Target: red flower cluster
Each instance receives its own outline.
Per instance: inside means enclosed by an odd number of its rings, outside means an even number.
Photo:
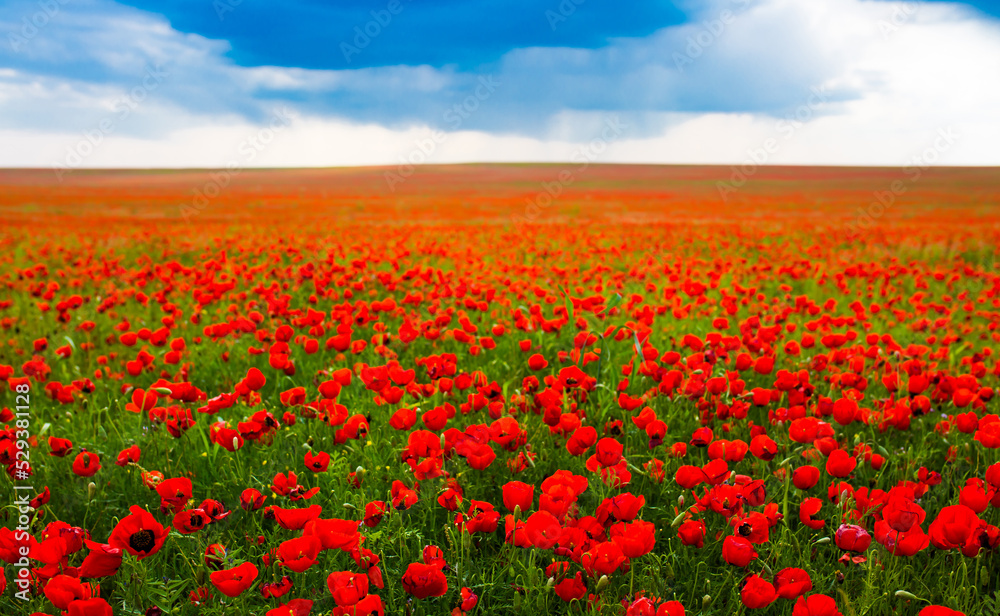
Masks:
[[[997,589],[1000,493],[1000,427],[995,390],[1000,380],[1000,279],[990,259],[1000,239],[990,208],[962,204],[990,192],[932,190],[939,200],[950,194],[967,224],[930,207],[886,214],[878,231],[849,239],[831,222],[859,198],[839,186],[801,210],[748,189],[739,207],[720,204],[706,217],[705,197],[657,188],[635,170],[599,170],[586,194],[564,182],[565,200],[584,215],[513,229],[496,212],[522,206],[519,184],[455,182],[457,170],[408,184],[403,197],[363,194],[372,177],[315,171],[286,186],[233,180],[231,204],[183,228],[156,208],[179,200],[153,175],[131,180],[128,202],[95,211],[110,195],[85,173],[57,192],[80,197],[39,226],[31,186],[0,192],[4,248],[0,255],[0,458],[16,500],[0,532],[0,612],[108,616],[114,613],[241,612],[274,616],[536,612],[669,616],[729,614],[743,608],[810,616],[887,612],[926,616],[972,613]],[[638,221],[609,220],[597,201]],[[509,176],[551,182],[532,171],[505,169]],[[77,181],[100,193],[77,193]]]

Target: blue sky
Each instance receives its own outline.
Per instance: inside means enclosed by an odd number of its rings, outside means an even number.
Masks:
[[[932,158],[934,164],[1000,165],[995,144],[1000,137],[1000,9],[997,2],[890,2],[866,0],[711,0],[696,3],[605,0],[357,1],[186,0],[173,2],[89,0],[17,0],[0,4],[0,165],[66,168],[121,166],[318,166],[417,162],[560,161],[582,156],[601,162],[741,164],[763,150],[765,163],[902,165],[925,155],[940,129],[962,136]],[[265,147],[245,146],[264,130]],[[608,123],[621,127],[609,139]]]

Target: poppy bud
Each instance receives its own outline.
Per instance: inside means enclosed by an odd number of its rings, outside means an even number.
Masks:
[[[170,389],[163,387],[153,387],[155,388],[151,388],[151,390],[159,394],[168,396],[172,394],[172,392]]]
[[[88,500],[92,500],[96,494],[97,486],[93,481],[88,484]]]
[[[913,600],[923,600],[918,597],[906,591],[902,590],[897,590],[894,596]]]
[[[857,552],[862,552],[866,551],[872,542],[872,538],[864,528],[854,525],[843,524],[837,529],[835,537],[836,543],[839,548],[846,551]]]
[[[707,609],[712,603],[713,599],[710,595],[706,594],[704,596],[702,601],[703,609]]]
[[[600,592],[609,585],[610,582],[607,575],[602,575],[600,579],[598,580],[597,585],[597,591]]]
[[[365,468],[359,465],[356,469],[355,474],[359,479],[359,480],[363,479],[367,472]]]

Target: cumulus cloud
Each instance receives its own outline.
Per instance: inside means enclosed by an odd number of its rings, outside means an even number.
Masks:
[[[995,144],[1000,137],[1000,83],[985,76],[1000,74],[1000,23],[959,4],[910,4],[847,0],[724,0],[702,6],[687,24],[663,28],[645,37],[618,38],[599,48],[537,47],[512,49],[495,62],[471,71],[452,66],[402,65],[339,70],[237,65],[229,56],[229,43],[177,31],[161,16],[102,0],[65,3],[35,35],[0,51],[0,140],[0,166],[186,167],[240,165],[315,166],[487,161],[564,161],[590,146],[611,117],[626,128],[594,156],[602,162],[738,164],[765,149],[765,163],[903,165],[929,145],[940,129],[959,136],[937,164],[1000,164]],[[239,148],[273,121],[277,109],[292,109],[295,117],[247,161]],[[36,3],[17,3],[0,8],[0,33],[18,34],[24,18],[39,10]]]

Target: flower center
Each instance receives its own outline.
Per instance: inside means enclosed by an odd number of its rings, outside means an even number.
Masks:
[[[155,536],[152,530],[142,530],[135,533],[133,533],[129,539],[129,546],[137,552],[149,553],[155,544]]]

